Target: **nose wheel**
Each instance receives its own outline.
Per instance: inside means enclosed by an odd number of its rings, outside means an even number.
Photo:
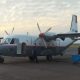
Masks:
[[[4,58],[0,56],[0,63],[3,63],[4,62]]]

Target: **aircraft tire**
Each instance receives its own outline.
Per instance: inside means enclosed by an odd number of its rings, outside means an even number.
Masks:
[[[51,55],[47,55],[46,58],[48,61],[52,61],[52,56]]]
[[[29,60],[34,62],[39,63],[37,57],[38,56],[29,56]]]
[[[4,63],[4,58],[2,57],[0,57],[0,63]]]
[[[29,60],[32,61],[34,61],[34,57],[33,56],[29,56]]]

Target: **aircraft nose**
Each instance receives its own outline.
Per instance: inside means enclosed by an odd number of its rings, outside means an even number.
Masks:
[[[7,55],[9,52],[9,48],[7,44],[3,44],[1,45],[0,46],[0,55]]]
[[[0,55],[2,55],[5,51],[5,47],[1,45],[0,46]]]

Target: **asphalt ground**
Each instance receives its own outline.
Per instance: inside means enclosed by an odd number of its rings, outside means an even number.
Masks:
[[[31,62],[27,59],[29,58],[24,57],[26,58],[21,57],[23,58],[9,57],[5,57],[5,62],[2,64],[0,64],[0,80],[80,80],[80,63],[74,64],[72,62],[71,57],[72,53],[70,52],[78,53],[77,52],[77,49],[75,49],[75,52],[74,52],[74,48],[71,52],[71,49],[69,50],[67,50],[67,53],[66,51],[64,56],[61,56],[53,57],[53,60],[50,62],[47,61],[45,57],[38,57],[39,61],[39,63]]]

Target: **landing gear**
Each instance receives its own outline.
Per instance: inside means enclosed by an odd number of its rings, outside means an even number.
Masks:
[[[33,56],[29,56],[29,60],[32,61],[34,60],[34,57]]]
[[[0,56],[0,63],[3,63],[4,62],[4,58]]]
[[[34,60],[37,64],[38,63],[38,59],[37,56],[34,56]]]
[[[34,62],[38,63],[38,61],[37,56],[29,56],[29,60]]]
[[[30,61],[32,61],[38,63],[37,52],[36,53],[36,49],[35,47],[32,51],[32,56],[29,56]]]
[[[47,55],[46,58],[48,61],[52,61],[52,56],[51,55]]]

